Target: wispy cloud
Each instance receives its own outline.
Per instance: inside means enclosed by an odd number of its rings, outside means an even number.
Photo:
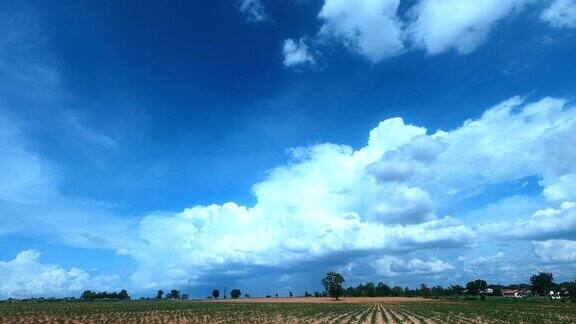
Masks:
[[[84,123],[79,119],[78,114],[72,111],[64,111],[64,121],[71,129],[74,132],[85,141],[95,144],[107,149],[113,149],[117,147],[117,143],[110,137],[104,134],[95,131]]]
[[[287,67],[292,68],[300,66],[310,65],[314,65],[315,61],[314,57],[304,39],[301,39],[297,41],[290,39],[285,39],[283,48],[284,60],[284,65]]]
[[[576,0],[555,0],[542,12],[541,19],[544,21],[549,23],[553,26],[557,28],[576,28]]]
[[[56,133],[65,138],[80,138],[77,148],[113,148],[117,145],[111,138],[95,131],[79,118],[78,114],[66,107],[68,92],[62,83],[59,69],[44,53],[51,52],[49,44],[43,41],[45,37],[39,27],[39,18],[31,8],[7,5],[0,14],[8,18],[0,20],[0,24],[4,27],[0,43],[0,92],[6,93],[0,108],[0,215],[0,234],[34,235],[62,243],[78,246],[104,247],[110,245],[113,240],[109,234],[113,232],[120,233],[126,230],[126,221],[113,217],[109,204],[78,197],[72,198],[62,194],[63,175],[61,166],[38,152],[38,141],[29,133],[30,125],[48,129],[51,135]],[[46,123],[34,124],[30,117],[42,115]],[[106,238],[99,239],[98,229],[108,233]],[[22,91],[14,88],[28,89]]]
[[[268,18],[266,14],[265,9],[261,1],[262,0],[238,0],[239,11],[242,13],[248,22],[255,23],[261,22],[267,20]]]

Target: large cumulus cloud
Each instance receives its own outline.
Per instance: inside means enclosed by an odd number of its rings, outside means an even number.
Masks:
[[[252,267],[283,267],[343,253],[378,256],[401,251],[473,247],[479,237],[488,235],[502,239],[539,240],[570,232],[575,221],[570,200],[576,199],[570,180],[576,173],[574,164],[565,162],[575,160],[572,138],[576,132],[576,111],[565,100],[549,98],[526,104],[521,97],[514,97],[489,109],[477,119],[468,120],[456,129],[431,133],[425,128],[407,124],[400,118],[386,119],[371,131],[366,145],[356,150],[346,145],[324,144],[291,149],[289,163],[272,170],[267,179],[252,186],[257,203],[252,206],[241,206],[233,202],[220,205],[196,206],[174,214],[156,214],[145,217],[140,224],[138,237],[146,243],[123,247],[141,264],[133,279],[154,284],[154,280],[184,280],[190,278],[200,279],[207,269],[244,269]],[[538,177],[541,192],[539,196],[526,198],[544,210],[539,213],[512,221],[507,218],[481,225],[479,231],[466,225],[459,215],[445,215],[443,211],[498,184],[513,183],[527,177]],[[437,261],[415,261],[405,260],[392,263],[399,269],[414,271],[419,267],[449,270],[452,266],[443,266]]]
[[[205,282],[214,274],[234,278],[286,273],[295,268],[305,269],[305,264],[328,267],[355,264],[375,269],[372,274],[402,278],[403,274],[439,276],[443,273],[486,274],[496,278],[501,274],[482,267],[482,260],[491,254],[487,246],[494,241],[502,241],[504,254],[515,255],[505,244],[522,244],[528,252],[532,246],[532,262],[542,261],[549,265],[560,262],[571,263],[572,258],[562,258],[554,253],[555,249],[569,251],[573,245],[576,225],[574,180],[576,176],[574,141],[576,132],[576,110],[566,100],[549,98],[527,103],[521,97],[513,97],[489,109],[477,118],[468,120],[455,129],[430,132],[426,128],[408,124],[401,118],[391,118],[383,121],[370,131],[365,145],[359,148],[329,143],[290,149],[288,163],[272,170],[266,179],[252,186],[256,202],[253,206],[243,206],[235,202],[192,207],[176,213],[164,212],[151,213],[138,221],[126,221],[122,218],[93,212],[104,210],[97,204],[68,199],[59,192],[52,169],[38,156],[26,149],[18,127],[4,119],[5,127],[0,135],[0,147],[4,147],[0,161],[9,167],[16,159],[28,167],[15,174],[0,186],[2,209],[20,218],[17,223],[6,217],[0,218],[5,233],[51,234],[52,239],[71,246],[113,248],[120,255],[134,259],[138,265],[132,276],[131,287],[141,290],[187,283],[190,278],[195,285]],[[491,193],[496,186],[517,183],[533,177],[538,190],[533,194],[503,196]],[[446,212],[483,194],[485,203],[481,208],[463,215]],[[63,282],[77,282],[76,271],[61,269],[55,272]],[[500,269],[512,269],[520,281],[523,269],[509,258],[502,262]],[[14,279],[4,280],[3,292],[13,294]],[[61,294],[72,289],[57,287],[51,290]],[[353,276],[362,266],[357,266],[348,275]],[[461,262],[455,258],[463,254]]]
[[[138,268],[131,276],[130,288],[145,290],[190,283],[201,284],[221,276],[232,278],[293,274],[291,270],[352,265],[347,273],[352,278],[434,276],[434,280],[460,274],[472,276],[488,275],[500,280],[502,272],[485,265],[484,260],[493,260],[521,281],[527,268],[505,255],[518,256],[515,246],[531,253],[522,255],[530,260],[532,270],[539,261],[548,267],[558,263],[573,264],[573,258],[560,256],[556,251],[572,251],[576,226],[574,179],[576,175],[574,143],[576,131],[576,109],[563,99],[547,98],[532,102],[513,97],[489,109],[477,118],[468,120],[455,129],[430,132],[426,128],[408,124],[401,118],[385,119],[369,132],[366,144],[360,148],[328,143],[290,149],[288,163],[271,170],[266,179],[252,186],[256,204],[247,207],[235,202],[192,207],[176,213],[160,212],[152,213],[137,221],[126,221],[121,217],[97,213],[101,206],[66,198],[59,192],[54,174],[42,159],[25,148],[19,128],[5,118],[0,144],[4,153],[0,159],[8,168],[15,159],[28,166],[0,186],[2,209],[19,217],[17,223],[6,217],[0,218],[5,233],[51,234],[52,240],[72,246],[114,248],[119,255],[135,259]],[[34,282],[52,275],[54,285],[42,291],[62,294],[85,287],[86,272],[41,264],[34,252],[27,252],[13,260],[3,263],[2,291],[3,295],[25,295],[32,290],[16,290],[19,280]],[[503,196],[493,192],[495,187],[522,182],[533,177],[538,190],[533,194]],[[481,196],[485,202],[476,210],[463,214],[446,212]],[[501,242],[498,252],[490,252],[495,242]],[[361,268],[374,269],[368,274]]]

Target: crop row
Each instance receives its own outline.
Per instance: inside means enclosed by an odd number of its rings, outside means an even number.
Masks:
[[[477,302],[424,302],[355,304],[337,303],[330,304],[268,303],[242,303],[175,301],[136,301],[132,302],[77,302],[55,303],[16,303],[0,305],[0,323],[56,322],[61,323],[85,322],[134,323],[159,323],[163,322],[186,323],[226,323],[230,322],[241,323],[404,323],[532,323],[561,323],[576,322],[576,304],[567,303]]]

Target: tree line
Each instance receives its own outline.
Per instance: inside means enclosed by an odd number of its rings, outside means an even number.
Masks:
[[[105,291],[103,292],[93,292],[89,290],[87,290],[83,292],[81,296],[81,300],[89,301],[100,300],[130,300],[131,298],[128,294],[126,290],[122,290],[119,292],[115,292],[109,293]]]
[[[230,296],[232,299],[236,299],[240,297],[241,296],[241,292],[240,289],[232,289],[230,292]],[[211,296],[208,296],[208,299],[218,299],[220,296],[220,292],[218,289],[214,289],[212,292]],[[249,295],[247,294],[244,295],[245,298],[249,298]],[[224,299],[228,298],[226,297],[228,296],[223,296]]]
[[[341,274],[334,272],[330,272],[320,281],[325,291],[311,293],[305,292],[304,297],[325,297],[329,296],[336,299],[340,297],[416,297],[437,298],[451,296],[484,296],[489,295],[500,296],[505,289],[529,291],[529,295],[536,296],[547,296],[550,291],[562,291],[567,294],[562,296],[576,299],[576,281],[556,283],[552,273],[540,272],[531,276],[529,283],[525,283],[510,285],[490,284],[481,278],[468,282],[463,286],[457,284],[444,287],[438,285],[430,287],[423,282],[418,288],[412,289],[406,287],[396,286],[392,287],[382,282],[368,282],[352,287],[343,288],[345,280]],[[84,301],[107,300],[131,300],[126,289],[119,292],[94,292],[90,290],[85,290],[79,298]],[[173,288],[170,292],[166,293],[162,290],[158,291],[155,298],[139,298],[146,300],[171,300],[186,299],[190,297]],[[18,300],[11,298],[7,301],[70,301],[77,300],[73,297],[66,298],[31,298]],[[234,299],[241,297],[241,289],[232,289],[229,296]],[[208,298],[217,300],[220,296],[219,289],[214,289]],[[244,294],[244,298],[249,298],[250,294]],[[288,296],[293,296],[291,291]],[[271,298],[271,294],[265,297]]]
[[[190,297],[186,294],[181,293],[179,290],[173,289],[169,291],[171,292],[166,293],[162,290],[158,290],[157,293],[156,297],[153,299],[160,300],[185,300],[189,298]]]
[[[328,272],[321,282],[325,289],[323,292],[315,292],[314,297],[329,296],[336,299],[340,297],[397,297],[401,296],[408,297],[418,297],[435,298],[448,296],[469,295],[475,296],[479,295],[483,296],[488,295],[501,296],[504,289],[519,289],[529,291],[531,296],[548,296],[550,291],[554,291],[565,290],[572,299],[576,298],[576,281],[570,282],[554,283],[553,273],[540,272],[531,276],[529,284],[504,285],[496,284],[488,284],[484,279],[478,279],[468,282],[465,286],[457,285],[451,285],[445,288],[438,285],[430,287],[423,282],[419,288],[413,289],[397,286],[391,287],[381,282],[377,283],[369,282],[353,287],[343,288],[344,278],[341,274],[334,272]],[[313,295],[306,292],[304,297],[310,297]]]

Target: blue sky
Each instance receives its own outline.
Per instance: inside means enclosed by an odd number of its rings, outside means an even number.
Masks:
[[[369,280],[414,287],[422,282],[445,285],[482,277],[493,283],[525,282],[534,271],[552,271],[558,280],[572,280],[576,264],[576,112],[573,99],[576,81],[576,0],[463,1],[459,0],[360,0],[239,1],[175,1],[168,5],[152,1],[78,1],[1,3],[0,11],[0,297],[78,295],[83,289],[106,290],[127,288],[133,295],[151,295],[156,289],[187,288],[189,280],[193,296],[203,296],[216,287],[235,287],[256,295],[319,290],[321,273],[332,270],[343,272],[349,285]]]

